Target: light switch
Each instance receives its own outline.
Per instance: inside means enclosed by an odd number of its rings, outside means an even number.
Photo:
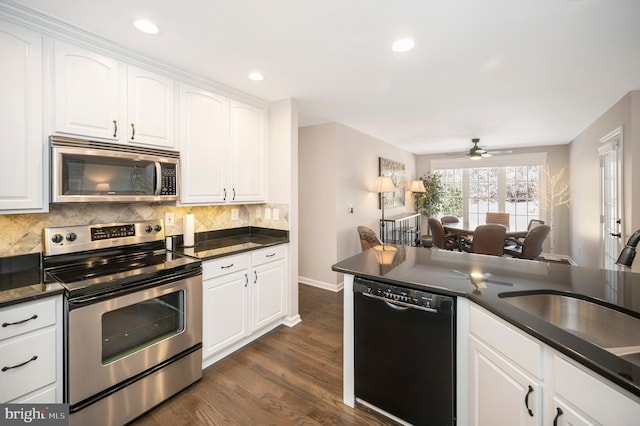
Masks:
[[[231,220],[234,221],[238,220],[238,218],[239,212],[237,208],[233,208],[232,210],[231,208]]]
[[[273,209],[273,220],[279,220],[279,209]]]
[[[265,208],[264,211],[264,219],[266,220],[270,220],[271,218],[271,209],[269,208]]]

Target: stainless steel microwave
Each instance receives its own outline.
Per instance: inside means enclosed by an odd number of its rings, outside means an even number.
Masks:
[[[55,136],[50,136],[51,160],[51,203],[91,202],[157,202],[178,200],[179,195],[180,164],[178,152],[120,144],[107,143]]]

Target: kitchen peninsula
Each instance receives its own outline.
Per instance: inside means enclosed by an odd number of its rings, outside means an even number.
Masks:
[[[579,300],[588,300],[624,313],[632,320],[640,319],[640,274],[462,253],[412,247],[397,247],[392,260],[371,249],[336,264],[331,269],[344,275],[344,403],[353,407],[359,395],[354,390],[354,352],[358,351],[354,344],[354,281],[374,282],[387,287],[384,294],[401,294],[396,300],[403,301],[404,294],[411,298],[411,290],[455,298],[455,399],[457,424],[551,424],[555,421],[577,421],[624,425],[633,424],[640,414],[640,367],[635,360],[615,354],[586,340],[568,325],[562,328],[511,303],[510,297],[532,294],[553,294]],[[413,370],[430,366],[402,365],[404,369]],[[425,387],[437,387],[439,383],[425,383]],[[616,332],[611,324],[611,334]]]

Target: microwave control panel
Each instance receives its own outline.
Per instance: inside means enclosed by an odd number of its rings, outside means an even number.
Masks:
[[[177,169],[176,164],[162,164],[161,171],[161,188],[160,195],[177,195]]]

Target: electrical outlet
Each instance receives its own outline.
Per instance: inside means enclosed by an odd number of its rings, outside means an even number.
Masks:
[[[166,212],[164,218],[164,225],[168,227],[171,227],[175,225],[175,221],[174,214],[173,212]]]
[[[273,216],[273,220],[279,220],[279,209],[273,209],[272,216]]]
[[[257,219],[260,219],[261,217],[261,210],[259,207],[257,208],[256,209],[255,215]]]
[[[237,208],[233,208],[232,210],[231,208],[231,220],[234,221],[238,220],[238,210]]]
[[[265,208],[264,211],[264,219],[266,220],[270,220],[271,218],[271,209],[269,208]]]

